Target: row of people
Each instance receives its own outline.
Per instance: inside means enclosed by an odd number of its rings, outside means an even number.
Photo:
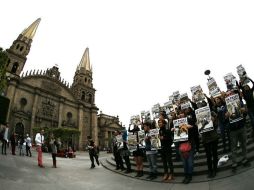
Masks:
[[[250,166],[247,157],[246,141],[247,137],[246,132],[246,117],[248,114],[251,122],[252,129],[254,129],[254,123],[253,119],[254,109],[254,101],[253,94],[254,84],[251,89],[248,85],[242,86],[240,82],[238,89],[230,90],[220,96],[215,98],[206,96],[207,101],[204,101],[198,105],[191,101],[192,107],[182,110],[179,106],[175,111],[170,113],[170,119],[163,110],[161,113],[158,121],[159,131],[159,136],[161,143],[160,155],[161,155],[164,171],[163,181],[164,180],[170,181],[174,179],[174,169],[172,155],[173,133],[174,133],[173,120],[186,117],[188,121],[187,129],[188,131],[188,140],[174,143],[176,151],[176,155],[179,155],[183,162],[185,178],[183,179],[183,183],[187,184],[192,180],[194,161],[194,155],[199,152],[200,141],[199,143],[200,136],[206,153],[208,172],[207,177],[211,178],[215,177],[217,173],[218,155],[218,142],[219,138],[222,138],[223,146],[223,153],[230,151],[232,160],[232,171],[235,172],[238,166],[237,157],[237,152],[238,144],[239,142],[242,150],[242,157],[241,162],[243,166]],[[146,178],[151,179],[155,179],[157,176],[157,156],[158,150],[151,147],[149,132],[152,126],[150,122],[146,122],[141,125],[145,132],[145,154],[142,148],[138,144],[136,149],[133,153],[137,169],[137,177],[143,176],[143,160],[145,155],[147,158],[150,170],[150,175]],[[199,134],[195,112],[195,110],[208,105],[211,111],[213,126],[213,130]],[[225,102],[225,98],[238,93],[241,101],[241,107],[240,111],[243,117],[237,121],[231,123],[229,120],[230,115]],[[119,148],[116,137],[113,141],[113,151],[116,163],[117,169],[124,169],[122,158],[124,158],[127,168],[126,173],[131,171],[129,159],[124,148]],[[137,125],[132,130],[128,129],[130,133],[136,134],[137,138],[137,142],[139,142],[138,132],[140,129]],[[181,150],[189,148],[190,150],[186,152]],[[119,132],[115,132],[116,136],[120,134]],[[242,103],[245,99],[246,104]],[[124,140],[124,132],[122,136]],[[123,144],[126,145],[127,141]]]

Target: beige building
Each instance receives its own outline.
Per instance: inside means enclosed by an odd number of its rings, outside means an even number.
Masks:
[[[107,150],[111,148],[111,141],[113,136],[113,132],[117,130],[123,130],[124,128],[119,120],[119,117],[110,116],[102,113],[101,111],[100,114],[98,116],[98,121],[99,131],[98,135],[99,139],[99,145],[101,149],[107,149]]]
[[[98,145],[98,136],[97,113],[98,109],[95,104],[95,90],[93,86],[93,74],[90,63],[89,56],[89,51],[87,47],[73,77],[73,83],[70,85],[62,79],[58,67],[54,66],[44,71],[40,71],[40,70],[28,72],[25,74],[21,74],[26,62],[27,56],[30,50],[33,39],[41,19],[38,19],[22,32],[7,51],[9,59],[7,65],[7,75],[9,79],[6,95],[10,100],[10,105],[7,120],[10,123],[11,131],[16,131],[16,133],[23,134],[29,133],[33,138],[34,136],[32,129],[34,127],[47,127],[51,128],[64,127],[69,127],[78,129],[81,133],[79,139],[76,139],[76,146],[83,149],[87,140],[87,136],[91,136]]]

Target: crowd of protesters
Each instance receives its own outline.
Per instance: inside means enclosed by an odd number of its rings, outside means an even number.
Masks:
[[[236,83],[236,88],[231,88],[228,84],[226,92],[221,92],[219,96],[213,97],[209,97],[204,93],[205,99],[201,102],[197,103],[190,99],[188,99],[190,103],[190,107],[182,109],[179,105],[168,113],[162,110],[160,111],[159,116],[156,121],[156,125],[154,125],[155,120],[144,120],[138,124],[131,124],[128,130],[129,134],[136,135],[136,139],[137,145],[134,151],[132,151],[136,166],[137,173],[135,177],[141,177],[144,175],[143,168],[143,161],[146,159],[149,165],[149,175],[145,178],[152,180],[158,177],[157,164],[157,157],[161,155],[164,173],[162,180],[170,182],[175,179],[174,172],[174,160],[172,154],[174,148],[176,157],[175,161],[182,160],[184,171],[184,178],[182,182],[185,184],[191,183],[193,174],[195,157],[199,155],[200,146],[204,147],[208,171],[207,178],[214,178],[217,174],[218,160],[218,142],[221,137],[223,152],[224,154],[231,153],[230,157],[232,161],[231,168],[234,173],[237,169],[238,165],[241,164],[245,167],[251,165],[247,158],[247,153],[246,142],[247,138],[246,123],[246,118],[248,115],[252,129],[251,135],[254,139],[254,99],[253,95],[254,87],[254,83],[249,77],[248,79],[253,86],[251,87],[247,84],[243,85],[242,81]],[[115,131],[112,143],[113,154],[115,158],[116,166],[116,170],[125,170],[123,158],[127,168],[125,173],[132,173],[129,157],[131,153],[126,146],[126,131]],[[197,118],[194,111],[201,108],[209,108],[211,115],[211,121],[213,125],[213,129],[201,134],[197,124]],[[184,141],[174,142],[174,126],[173,121],[181,118],[187,118],[188,124],[185,128],[188,132],[188,139]],[[242,117],[234,122],[230,122],[230,114],[225,99],[236,94],[239,98],[241,107],[239,111]],[[160,139],[160,148],[154,148],[151,143],[151,139],[150,130],[154,128],[159,128],[158,138]],[[145,135],[144,140],[144,146],[140,145],[139,130],[144,130]],[[237,152],[239,146],[242,152],[240,162],[237,162],[239,154]]]

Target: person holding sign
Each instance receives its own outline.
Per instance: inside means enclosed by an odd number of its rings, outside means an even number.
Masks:
[[[182,111],[177,119],[173,121],[174,127],[172,130],[174,131],[174,142],[179,142],[179,151],[183,162],[185,178],[183,179],[182,183],[186,184],[190,183],[192,179],[194,160],[194,156],[195,142],[193,134],[193,126],[188,124],[188,121],[186,116],[183,111]]]
[[[136,139],[137,145],[136,150],[133,151],[134,161],[135,159],[137,170],[137,175],[134,177],[142,177],[143,175],[143,152],[139,145],[139,139],[138,132],[140,131],[140,127],[139,129],[138,125],[134,124],[134,126],[132,130],[131,130],[129,125],[128,133],[129,132],[133,133],[133,135],[136,135]]]
[[[119,136],[121,136],[120,131],[114,131],[113,136],[114,134],[112,141],[112,145],[113,153],[116,164],[116,170],[122,169],[121,170],[123,171],[124,169],[122,157],[121,157],[119,148],[121,143],[122,142],[118,142]]]
[[[204,146],[207,160],[208,172],[208,178],[212,178],[216,176],[217,171],[218,155],[217,149],[218,147],[218,139],[219,137],[217,133],[218,122],[216,113],[215,112],[211,112],[209,107],[206,106],[197,110],[196,111],[197,118],[198,118],[203,116],[202,125],[205,118],[207,122],[208,121],[211,120],[212,125],[207,130],[203,130],[203,131],[201,134],[202,141]],[[209,125],[208,123],[207,126]],[[202,113],[203,111],[203,115]]]
[[[246,102],[246,103],[248,110],[248,114],[250,118],[253,131],[254,131],[254,83],[252,79],[248,78],[247,78],[252,84],[252,88],[250,88],[250,86],[246,84],[244,86],[244,80],[242,83],[240,80],[240,84],[239,87],[242,91],[242,93],[243,97]],[[254,132],[252,132],[253,137],[254,136]]]
[[[171,146],[173,142],[171,129],[166,129],[167,122],[166,122],[164,118],[160,118],[158,121],[159,129],[160,127],[159,133],[161,144],[161,154],[164,170],[164,175],[163,180],[168,181],[173,180],[174,178],[174,171],[172,157],[172,148]],[[168,168],[170,168],[170,175],[168,172]]]
[[[152,146],[152,137],[150,132],[151,124],[150,122],[146,122],[144,123],[145,139],[145,144],[146,156],[149,164],[150,172],[149,176],[146,178],[152,180],[157,178],[157,150],[156,148]]]
[[[227,107],[226,118],[228,118],[230,123],[229,125],[230,133],[231,144],[232,160],[232,171],[235,172],[237,168],[237,145],[239,141],[241,146],[242,152],[242,158],[241,163],[242,161],[243,166],[249,166],[249,163],[247,159],[246,139],[246,135],[245,118],[247,114],[246,110],[243,106],[242,102],[241,102],[238,94],[231,91],[227,93],[226,102]]]

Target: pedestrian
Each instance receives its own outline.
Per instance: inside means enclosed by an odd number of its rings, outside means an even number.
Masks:
[[[30,139],[29,134],[26,134],[26,156],[30,156],[31,157],[32,156],[31,151],[32,144],[31,141],[31,137]]]
[[[22,134],[21,136],[20,134],[18,142],[19,154],[20,156],[24,156],[23,145],[24,141],[25,142]]]
[[[6,148],[8,141],[9,128],[8,123],[4,123],[6,124],[2,125],[3,127],[2,132],[1,132],[3,137],[2,140],[2,154],[7,155],[6,150]]]
[[[57,151],[57,140],[55,139],[53,133],[51,136],[50,142],[52,154],[53,166],[51,167],[56,168],[57,168],[57,164],[56,166],[57,163],[56,161]]]
[[[44,130],[42,129],[38,134],[37,132],[35,139],[36,147],[38,154],[38,166],[42,168],[44,168],[42,158],[42,146],[44,143],[44,137],[43,133],[44,135]]]
[[[16,155],[15,151],[16,147],[16,134],[14,131],[10,137],[11,147],[12,151],[12,155]]]
[[[95,168],[94,159],[95,159],[98,166],[100,165],[98,158],[98,154],[97,145],[96,147],[95,143],[90,136],[87,136],[88,142],[88,147],[87,145],[89,152],[89,154],[91,162],[91,167],[90,167],[91,169]]]

